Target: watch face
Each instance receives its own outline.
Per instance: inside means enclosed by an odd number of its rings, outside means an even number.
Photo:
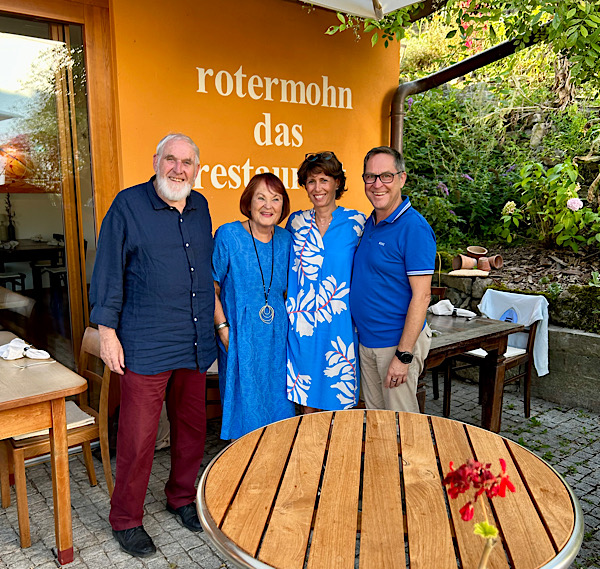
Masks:
[[[413,354],[406,352],[397,352],[396,354],[401,363],[408,364],[412,362],[413,358]]]

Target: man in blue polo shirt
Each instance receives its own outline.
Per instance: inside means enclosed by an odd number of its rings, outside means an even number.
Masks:
[[[184,134],[171,134],[159,141],[153,161],[155,175],[148,182],[120,191],[102,222],[90,292],[91,320],[99,325],[102,358],[112,371],[120,375],[121,397],[117,446],[116,479],[109,518],[114,536],[124,551],[139,557],[151,556],[157,550],[142,524],[144,502],[150,475],[160,414],[165,396],[171,431],[171,471],[165,488],[167,510],[176,515],[184,526],[193,531],[202,530],[195,508],[195,483],[203,457],[206,431],[205,386],[206,370],[217,357],[213,325],[215,296],[211,264],[213,245],[211,222],[207,201],[202,195],[192,190],[199,168],[199,151],[195,143]]]
[[[416,396],[417,382],[431,343],[431,332],[425,320],[430,298],[431,276],[434,272],[436,241],[434,232],[422,215],[412,208],[408,197],[403,198],[401,192],[407,178],[402,155],[394,149],[385,146],[371,149],[365,157],[363,175],[366,196],[375,209],[366,223],[362,238],[355,255],[350,297],[351,312],[358,330],[360,355],[361,385],[366,407],[415,412],[419,411]]]

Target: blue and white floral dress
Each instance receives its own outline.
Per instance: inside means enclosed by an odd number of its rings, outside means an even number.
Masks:
[[[290,322],[287,350],[287,391],[289,399],[301,405],[327,410],[335,410],[351,408],[357,404],[359,392],[358,338],[349,308],[349,295],[354,255],[366,221],[365,214],[338,206],[333,212],[332,220],[324,236],[318,231],[314,210],[295,212],[290,216],[286,227],[291,232],[293,239],[288,280],[288,290],[286,306]]]

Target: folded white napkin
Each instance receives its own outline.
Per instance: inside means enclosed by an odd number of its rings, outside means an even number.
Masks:
[[[49,352],[33,348],[23,340],[19,338],[14,338],[10,343],[0,346],[0,357],[6,360],[13,360],[18,359],[24,356],[34,359],[46,359],[50,358]]]
[[[448,315],[466,317],[473,317],[477,314],[467,309],[455,308],[450,301],[445,299],[429,307],[428,311],[436,315]]]

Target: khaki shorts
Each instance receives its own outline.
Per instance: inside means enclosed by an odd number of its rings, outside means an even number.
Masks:
[[[419,336],[413,350],[413,360],[409,368],[408,381],[393,388],[385,388],[384,383],[390,363],[395,354],[397,346],[382,348],[368,348],[359,344],[361,379],[361,391],[365,401],[366,409],[384,409],[419,413],[419,409],[416,394],[418,379],[423,369],[425,360],[428,354],[431,343],[432,333],[427,323]]]

